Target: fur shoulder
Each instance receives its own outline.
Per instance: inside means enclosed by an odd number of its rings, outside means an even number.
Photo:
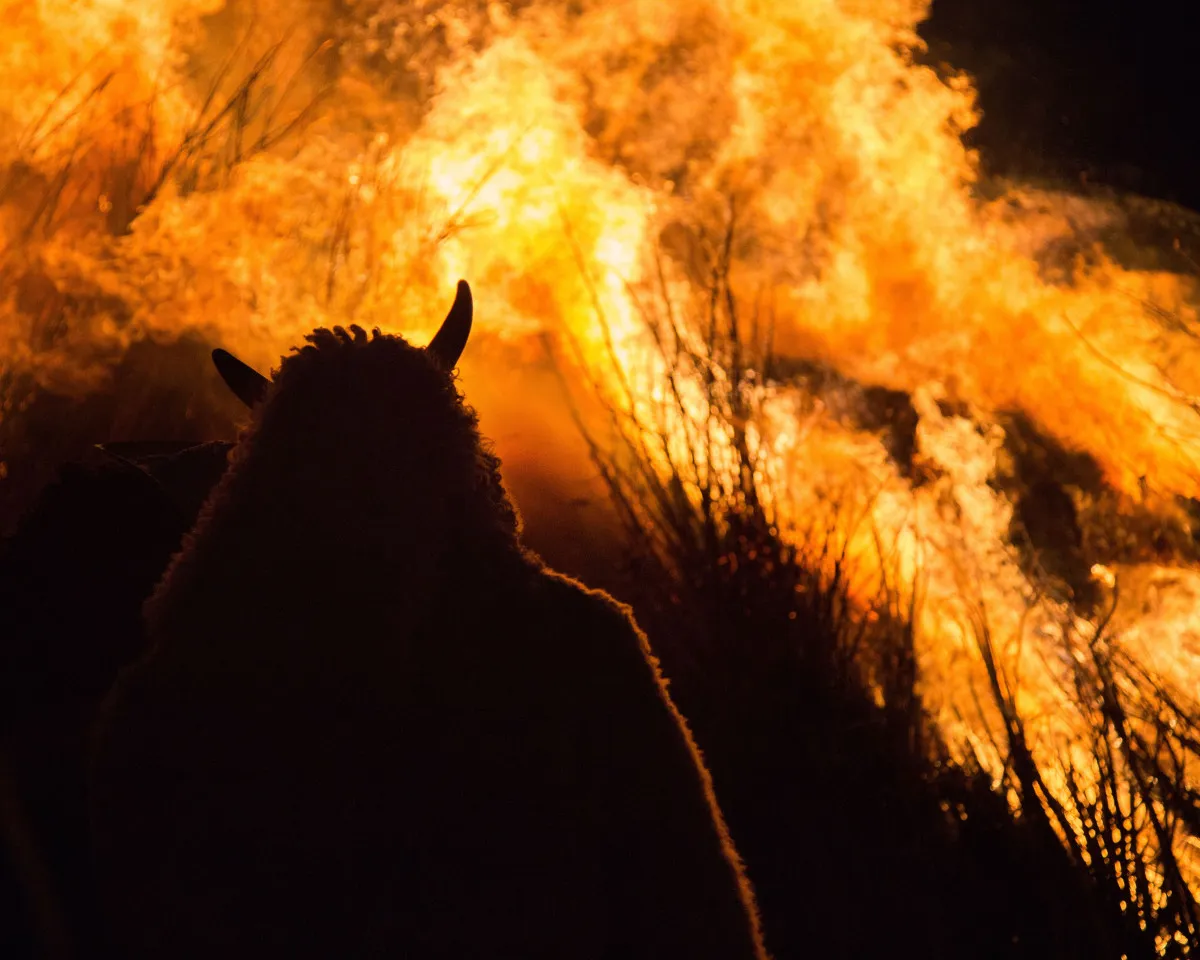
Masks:
[[[674,702],[646,634],[638,627],[631,608],[600,590],[591,589],[562,574],[544,570],[535,588],[548,600],[562,644],[570,644],[574,665],[576,706],[587,713],[590,744],[600,774],[594,789],[607,819],[615,825],[609,837],[610,854],[624,872],[637,876],[643,892],[625,906],[631,924],[645,923],[636,937],[647,949],[641,956],[708,956],[768,960],[753,890],[722,815],[709,771],[685,719]],[[653,903],[648,922],[641,910]]]
[[[579,614],[590,611],[597,616],[601,616],[614,622],[621,621],[636,629],[632,608],[618,600],[605,591],[591,587],[570,576],[543,566],[537,572],[539,589],[550,599],[562,604],[564,609]]]
[[[603,590],[592,588],[565,574],[543,567],[538,573],[536,589],[567,624],[591,624],[601,633],[616,631],[624,633],[648,651],[649,645],[645,635],[637,624],[632,608]]]
[[[569,576],[543,567],[538,577],[535,589],[545,602],[541,606],[550,612],[551,622],[546,625],[572,646],[574,655],[586,662],[591,677],[603,686],[606,679],[629,675],[628,670],[646,670],[665,697],[669,682],[662,672],[659,659],[654,655],[650,640],[638,624],[632,608],[603,590],[591,588]]]

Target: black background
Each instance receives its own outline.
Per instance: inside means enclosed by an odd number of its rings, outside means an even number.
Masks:
[[[934,0],[931,17],[919,30],[929,44],[929,61],[949,63],[976,75],[984,119],[969,141],[981,150],[986,168],[997,174],[1072,178],[1171,200],[1200,211],[1200,155],[1195,147],[1200,125],[1200,26],[1200,4],[1124,3],[1059,0]]]

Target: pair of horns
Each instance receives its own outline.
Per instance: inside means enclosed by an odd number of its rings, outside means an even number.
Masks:
[[[425,349],[445,370],[452,370],[460,358],[470,334],[473,318],[473,301],[469,285],[465,280],[459,280],[457,286],[456,298],[440,328]],[[248,407],[253,407],[263,399],[271,381],[223,349],[217,348],[212,353],[212,360],[222,378],[238,398]]]

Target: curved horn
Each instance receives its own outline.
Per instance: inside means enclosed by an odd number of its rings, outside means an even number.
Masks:
[[[473,301],[469,285],[465,280],[458,280],[456,298],[443,324],[425,349],[447,370],[453,369],[462,354],[471,330],[473,315]]]
[[[271,381],[223,349],[218,348],[212,351],[212,361],[225,382],[233,392],[250,409],[263,399]]]

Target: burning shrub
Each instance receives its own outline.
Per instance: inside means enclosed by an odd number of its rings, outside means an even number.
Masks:
[[[843,956],[871,956],[895,941],[928,956],[1185,956],[1196,945],[1195,904],[1180,849],[1195,828],[1197,796],[1187,779],[1200,708],[1166,692],[1152,673],[1102,639],[1107,625],[1069,616],[1060,649],[1074,667],[1067,708],[1082,719],[1082,730],[1060,768],[1030,744],[1028,721],[1007,653],[998,651],[983,609],[973,624],[985,685],[982,730],[998,715],[1001,732],[990,755],[954,738],[925,707],[914,632],[922,626],[920,580],[888,577],[887,546],[876,534],[880,561],[864,580],[849,552],[852,528],[863,519],[838,501],[806,526],[792,516],[763,455],[771,443],[761,431],[773,396],[788,383],[810,390],[840,379],[832,370],[814,381],[812,365],[776,357],[768,317],[743,317],[731,280],[732,220],[724,237],[707,244],[709,287],[680,306],[660,261],[660,286],[643,302],[643,319],[658,355],[655,376],[667,384],[658,402],[646,403],[630,381],[606,405],[606,422],[580,422],[625,528],[628,550],[623,588],[663,650],[666,671],[708,757],[718,791],[758,892],[771,949],[781,958],[825,950]],[[884,442],[920,469],[934,467],[911,434],[902,397],[883,405],[892,421],[871,421],[872,392],[841,385],[841,418],[899,433]],[[1025,424],[1012,441],[1018,471],[1063,453]],[[1017,491],[1021,530],[1036,526],[1031,513],[1048,495],[1033,481]],[[1091,610],[1105,589],[1086,571],[1074,603]],[[1041,545],[1083,550],[1079,539],[1040,531]],[[1082,459],[1080,483],[1103,484]]]
[[[770,874],[775,939],[816,935],[787,925],[797,893],[846,912],[818,882],[795,880],[817,814],[833,818],[822,863],[850,877],[851,812],[881,829],[877,862],[913,864],[910,838],[946,854],[952,889],[913,879],[912,903],[946,897],[946,912],[981,918],[981,941],[1025,943],[1126,942],[1127,915],[1165,944],[1190,937],[1184,915],[1154,898],[1171,869],[1150,866],[1132,901],[1118,896],[1127,871],[1066,840],[1115,821],[1097,810],[1096,715],[1076,685],[1074,654],[1112,598],[1096,565],[1112,568],[1123,587],[1106,634],[1120,649],[1118,689],[1140,668],[1162,691],[1190,690],[1199,674],[1200,574],[1197,569],[1197,286],[1161,246],[1195,247],[1196,223],[1172,211],[985,180],[961,135],[976,119],[971,83],[923,67],[916,30],[925,2],[657,5],[631,0],[446,4],[389,0],[176,0],[156,6],[117,0],[102,4],[16,4],[0,63],[8,94],[0,108],[0,506],[6,526],[63,457],[105,438],[231,436],[232,417],[199,347],[222,343],[261,365],[312,327],[355,323],[419,333],[434,299],[456,275],[469,275],[489,297],[481,335],[505,346],[464,372],[505,457],[565,503],[595,489],[541,469],[548,459],[585,473],[568,425],[526,361],[532,335],[564,333],[611,415],[584,421],[638,562],[643,607],[725,770],[722,776]],[[562,522],[553,533],[593,560],[609,549],[606,526]],[[1182,762],[1171,794],[1146,793],[1148,808],[1187,796],[1193,768]],[[1162,836],[1150,825],[1133,847],[1156,864]],[[814,796],[793,754],[837,790]],[[1136,766],[1123,758],[1110,766],[1127,798]],[[1077,800],[1058,758],[1072,744]],[[1187,840],[1165,828],[1188,877]],[[765,803],[775,804],[769,828],[753,822]],[[721,226],[734,195],[737,231]],[[1036,814],[1054,795],[1064,813]]]

